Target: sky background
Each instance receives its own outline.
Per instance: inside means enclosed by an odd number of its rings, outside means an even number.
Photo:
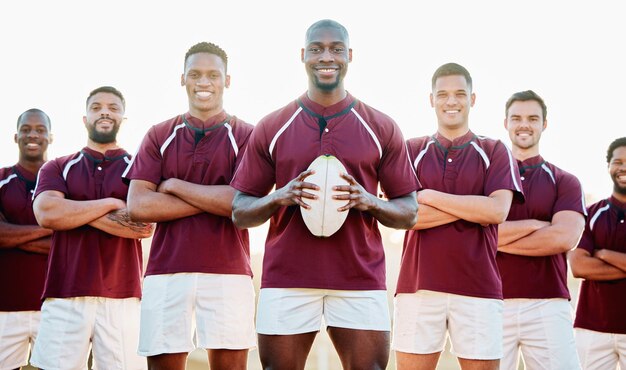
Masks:
[[[333,18],[348,27],[354,56],[345,83],[348,91],[364,102],[388,114],[400,125],[406,138],[434,134],[437,120],[428,100],[431,75],[439,65],[452,61],[462,64],[472,73],[477,101],[470,114],[470,128],[476,133],[510,142],[503,126],[505,100],[514,92],[531,89],[542,95],[548,106],[548,127],[541,140],[541,151],[545,159],[576,175],[595,200],[609,196],[612,186],[606,170],[605,152],[610,141],[626,134],[623,92],[626,81],[626,67],[624,7],[617,1],[445,1],[416,2],[402,1],[322,1],[312,2],[282,1],[110,1],[103,2],[85,1],[26,1],[3,4],[0,19],[2,97],[0,107],[0,166],[12,165],[17,159],[17,147],[13,141],[17,115],[34,106],[47,112],[52,118],[55,141],[48,150],[51,158],[75,152],[86,144],[86,132],[82,124],[87,94],[100,85],[111,85],[120,89],[127,99],[126,120],[119,134],[119,144],[134,153],[148,127],[187,111],[187,96],[180,84],[184,55],[188,48],[199,41],[215,42],[228,52],[231,86],[225,93],[225,110],[253,124],[266,114],[288,103],[306,90],[307,78],[299,56],[307,26],[322,18]]]

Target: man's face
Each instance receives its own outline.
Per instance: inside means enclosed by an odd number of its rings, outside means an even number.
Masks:
[[[89,138],[96,143],[105,144],[115,142],[117,133],[124,118],[124,106],[122,101],[116,94],[105,92],[99,92],[91,97],[88,102],[86,115],[82,118],[88,132]]]
[[[460,75],[450,75],[437,78],[430,97],[431,106],[435,109],[439,127],[443,129],[454,130],[468,127],[468,120],[470,108],[474,105],[475,97],[464,76]]]
[[[522,149],[530,149],[538,145],[541,135],[547,124],[543,117],[542,109],[539,102],[532,100],[526,101],[514,101],[509,108],[507,116],[505,120],[505,128],[509,131],[509,136],[513,146]]]
[[[181,78],[181,85],[185,87],[188,97],[190,113],[194,116],[203,119],[207,119],[223,110],[223,99],[224,89],[229,87],[230,83],[230,76],[226,75],[225,65],[222,59],[217,55],[204,52],[189,55],[185,65],[185,71]]]
[[[301,59],[304,64],[309,80],[309,84],[322,91],[332,91],[341,85],[347,73],[348,65],[352,59],[352,50],[348,48],[347,41],[341,31],[335,28],[329,27],[321,27],[312,31],[309,36],[306,47],[301,50]]]
[[[44,160],[49,143],[52,142],[52,136],[50,132],[50,127],[49,123],[44,115],[40,113],[27,113],[22,116],[13,140],[17,143],[21,158],[28,160]]]
[[[622,146],[617,148],[613,151],[613,155],[609,163],[609,173],[614,184],[614,192],[624,195],[626,195],[626,146]]]

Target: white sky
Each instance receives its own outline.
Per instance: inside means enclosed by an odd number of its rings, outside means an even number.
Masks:
[[[149,126],[187,111],[186,93],[179,83],[185,51],[198,41],[211,41],[223,47],[229,55],[230,88],[225,95],[225,110],[251,123],[300,95],[306,88],[306,75],[299,58],[306,28],[317,19],[332,18],[344,24],[350,33],[353,56],[345,87],[358,98],[393,117],[401,127],[406,138],[435,133],[436,117],[428,101],[431,74],[440,65],[453,60],[467,67],[473,77],[477,102],[470,115],[470,128],[476,133],[509,141],[503,126],[505,100],[514,92],[531,88],[544,97],[548,106],[549,127],[542,137],[541,152],[546,159],[578,176],[586,190],[597,199],[608,196],[612,189],[604,157],[609,142],[625,133],[623,88],[626,84],[626,67],[624,7],[619,1],[523,1],[390,1],[232,1],[51,1],[6,2],[0,13],[2,102],[0,108],[0,166],[12,165],[17,159],[17,148],[13,141],[17,115],[33,106],[44,110],[52,117],[55,142],[49,149],[50,158],[75,152],[87,143],[82,120],[89,91],[104,84],[119,88],[127,99],[127,120],[119,133],[120,144],[133,153]]]

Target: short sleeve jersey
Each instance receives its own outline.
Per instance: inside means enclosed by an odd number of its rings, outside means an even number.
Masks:
[[[331,106],[324,107],[312,101],[304,94],[297,100],[263,118],[255,128],[245,155],[231,185],[242,192],[257,197],[268,195],[274,185],[279,189],[306,170],[316,157],[326,154],[333,155],[341,161],[349,174],[371,194],[377,194],[379,182],[388,199],[401,197],[418,189],[418,182],[409,162],[403,137],[399,128],[391,118],[348,95],[345,99]],[[342,227],[329,238],[319,238],[310,233],[303,222],[299,206],[280,207],[271,217],[263,262],[262,288],[310,288],[352,290],[385,290],[385,264],[382,242],[376,219],[368,213],[351,209]]]
[[[411,230],[406,232],[397,289],[397,293],[412,293],[422,289],[468,296],[497,299],[502,299],[502,287],[496,261],[497,241],[497,225],[485,226],[464,220],[458,220],[454,222],[423,230]],[[451,194],[488,196],[495,191],[504,189],[513,191],[515,200],[523,202],[523,197],[517,164],[509,150],[501,141],[475,135],[470,131],[463,136],[450,141],[438,133],[433,136],[408,139],[408,145],[410,158],[423,187]]]
[[[47,255],[27,252],[16,248],[0,248],[0,311],[33,311],[40,310],[41,304],[41,296],[43,291],[47,259]],[[17,163],[15,166],[0,169],[0,211],[8,223],[19,225],[37,225],[32,208],[32,193],[35,187],[36,175],[28,171]]]
[[[603,281],[585,280],[581,284],[574,326],[580,328],[608,333],[626,334],[626,279]],[[598,202],[588,207],[588,216],[585,229],[577,248],[581,248],[593,255],[594,251],[600,249],[611,250],[626,254],[626,204],[612,197]]]
[[[140,283],[142,270],[141,240],[115,236],[88,225],[84,225],[74,229],[53,232],[48,264],[48,268],[43,298],[64,298],[86,296],[113,298],[141,297]],[[107,150],[104,154],[85,147],[80,152],[48,161],[40,170],[34,195],[34,199],[44,191],[57,191],[63,193],[66,199],[78,201],[88,201],[109,197],[126,200],[128,187],[122,180],[121,175],[130,161],[130,155],[122,149]]]
[[[157,185],[166,179],[175,178],[196,184],[207,185],[228,185],[243,153],[252,130],[253,126],[223,112],[203,122],[187,113],[152,126],[144,138],[136,155],[124,176],[127,180],[143,180]],[[252,275],[250,262],[248,230],[238,230],[230,218],[204,212],[196,215],[157,224],[153,238],[146,275],[165,274],[186,272]]]
[[[576,177],[546,161],[540,156],[536,156],[522,161],[517,161],[520,172],[525,200],[525,204],[512,204],[507,220],[511,221],[533,219],[550,222],[554,214],[563,211],[571,211],[586,215],[584,196],[580,183]],[[566,252],[548,256],[533,257],[497,252],[497,261],[502,280],[504,298],[524,298],[537,299],[560,298],[571,299],[567,285],[567,265]]]

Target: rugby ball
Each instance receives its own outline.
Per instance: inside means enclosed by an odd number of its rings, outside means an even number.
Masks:
[[[333,195],[347,193],[333,190],[333,187],[339,185],[348,185],[348,182],[339,175],[347,172],[343,164],[335,157],[331,155],[321,155],[312,162],[307,169],[316,171],[312,175],[308,176],[304,181],[312,183],[320,187],[318,191],[307,189],[306,191],[318,196],[317,199],[305,199],[304,201],[311,206],[309,209],[300,207],[303,220],[307,227],[313,235],[320,237],[329,237],[340,229],[348,215],[348,211],[339,212],[337,209],[347,204],[348,200],[340,200],[332,199]]]

